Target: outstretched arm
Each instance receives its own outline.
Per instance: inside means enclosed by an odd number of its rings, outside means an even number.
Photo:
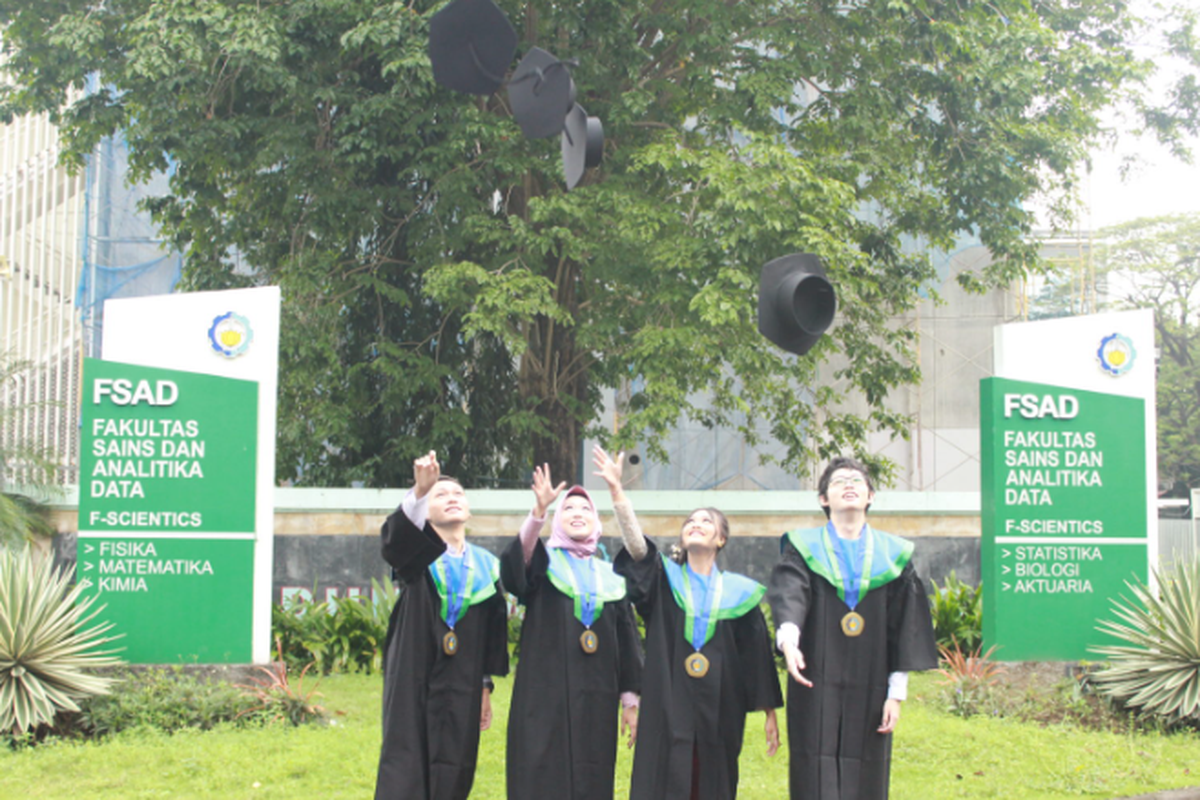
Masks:
[[[434,450],[413,461],[414,486],[404,498],[398,509],[390,515],[381,527],[382,556],[393,569],[393,578],[403,583],[408,583],[422,573],[426,567],[445,551],[445,544],[436,533],[426,527],[428,508],[428,493],[441,473]]]
[[[812,682],[803,674],[806,667],[804,655],[800,648],[801,626],[805,621],[811,602],[810,574],[801,556],[790,542],[785,541],[782,546],[781,560],[774,568],[768,583],[767,599],[777,626],[776,645],[783,654],[789,675],[800,685],[812,687]]]
[[[435,451],[430,451],[425,455],[415,460],[413,465],[414,483],[413,491],[417,500],[422,500],[440,478],[440,468]]]
[[[624,547],[635,561],[643,560],[648,552],[645,538],[630,503],[625,495],[621,484],[623,452],[618,454],[614,461],[598,444],[593,451],[593,462],[597,469],[595,474],[603,479],[609,488],[612,499],[614,513],[621,531]]]
[[[531,488],[535,496],[535,504],[530,514],[526,519],[519,532],[525,563],[527,567],[532,558],[538,537],[544,525],[549,507],[566,487],[566,482],[562,482],[555,486],[551,481],[549,464],[535,468]]]
[[[799,647],[799,641],[800,631],[796,625],[785,622],[780,625],[777,634],[777,647],[783,653],[788,673],[800,684],[811,688],[813,684],[803,673],[806,668],[805,660],[802,652]]]

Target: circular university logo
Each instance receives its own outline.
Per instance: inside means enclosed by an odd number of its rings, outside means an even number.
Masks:
[[[246,352],[253,339],[253,333],[248,319],[232,312],[228,312],[214,318],[213,323],[208,332],[208,336],[214,350],[224,356],[234,358]]]
[[[1136,351],[1130,338],[1122,334],[1114,333],[1103,338],[1097,351],[1097,358],[1102,369],[1111,376],[1118,377],[1130,371],[1136,358]]]

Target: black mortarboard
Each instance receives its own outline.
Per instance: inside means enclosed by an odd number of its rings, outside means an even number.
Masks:
[[[589,117],[580,105],[575,104],[567,115],[562,135],[562,156],[567,188],[572,189],[580,182],[586,169],[597,166],[602,161],[604,137],[601,121],[595,117]]]
[[[547,51],[534,47],[521,60],[508,84],[508,95],[513,114],[524,135],[530,138],[545,138],[559,134],[563,130],[567,113],[574,106],[576,90],[566,62],[561,61]]]
[[[784,350],[803,356],[817,341],[832,322],[836,309],[836,296],[819,258],[815,254],[799,253],[774,259],[762,267],[758,307],[758,325],[760,333]]]
[[[430,19],[429,52],[435,80],[447,88],[472,94],[489,95],[498,89],[516,52],[517,36],[506,15],[490,0],[454,0]]]

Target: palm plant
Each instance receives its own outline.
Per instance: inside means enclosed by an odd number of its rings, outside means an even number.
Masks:
[[[948,709],[956,715],[966,718],[980,712],[991,697],[992,692],[1005,668],[990,659],[996,649],[995,644],[985,652],[981,652],[981,646],[966,648],[953,638],[950,645],[938,644],[941,665],[937,671],[946,679],[941,683],[947,687]]]
[[[1123,599],[1112,601],[1117,620],[1100,620],[1098,629],[1128,643],[1092,648],[1094,652],[1108,660],[1108,665],[1093,675],[1092,680],[1098,691],[1145,716],[1156,717],[1169,725],[1185,722],[1200,722],[1200,559],[1178,565],[1175,571],[1157,574],[1158,593],[1139,581],[1128,585],[1134,596],[1133,602]]]
[[[251,678],[251,684],[236,684],[244,693],[258,701],[257,705],[240,713],[239,717],[249,714],[261,714],[264,718],[277,722],[285,720],[296,726],[309,722],[316,722],[324,719],[324,709],[312,702],[312,698],[318,695],[315,684],[310,690],[304,690],[304,678],[316,662],[309,662],[300,672],[298,684],[293,684],[289,675],[289,669],[283,653],[282,637],[276,636],[277,661],[267,666],[260,666],[256,668],[265,675],[261,678]]]
[[[20,549],[0,549],[0,732],[23,732],[52,722],[59,711],[79,711],[77,701],[93,695],[106,694],[113,679],[87,674],[84,669],[121,663],[112,650],[96,650],[119,637],[107,635],[113,624],[94,621],[104,606],[94,608],[95,596],[81,600],[82,586],[69,586],[69,577],[64,570],[55,570],[51,558],[38,555],[29,544]]]

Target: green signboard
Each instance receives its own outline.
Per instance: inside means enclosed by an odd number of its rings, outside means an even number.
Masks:
[[[985,646],[998,645],[997,660],[1079,660],[1091,657],[1088,647],[1112,641],[1096,630],[1096,619],[1109,615],[1110,601],[1124,590],[1126,580],[1147,578],[1147,528],[1145,403],[1143,399],[991,377],[981,382],[982,466],[982,561]]]
[[[114,632],[125,634],[115,645],[125,648],[119,655],[131,663],[247,663],[251,661],[252,623],[253,538],[225,539],[188,537],[120,538],[89,536],[80,538],[77,553],[77,576],[90,584],[88,592],[94,592],[105,606],[101,618],[116,623]]]
[[[181,660],[219,663],[251,661],[254,554],[258,385],[249,381],[89,359],[84,364],[77,576],[105,607],[100,617],[114,623],[126,659],[133,663],[176,663]]]

